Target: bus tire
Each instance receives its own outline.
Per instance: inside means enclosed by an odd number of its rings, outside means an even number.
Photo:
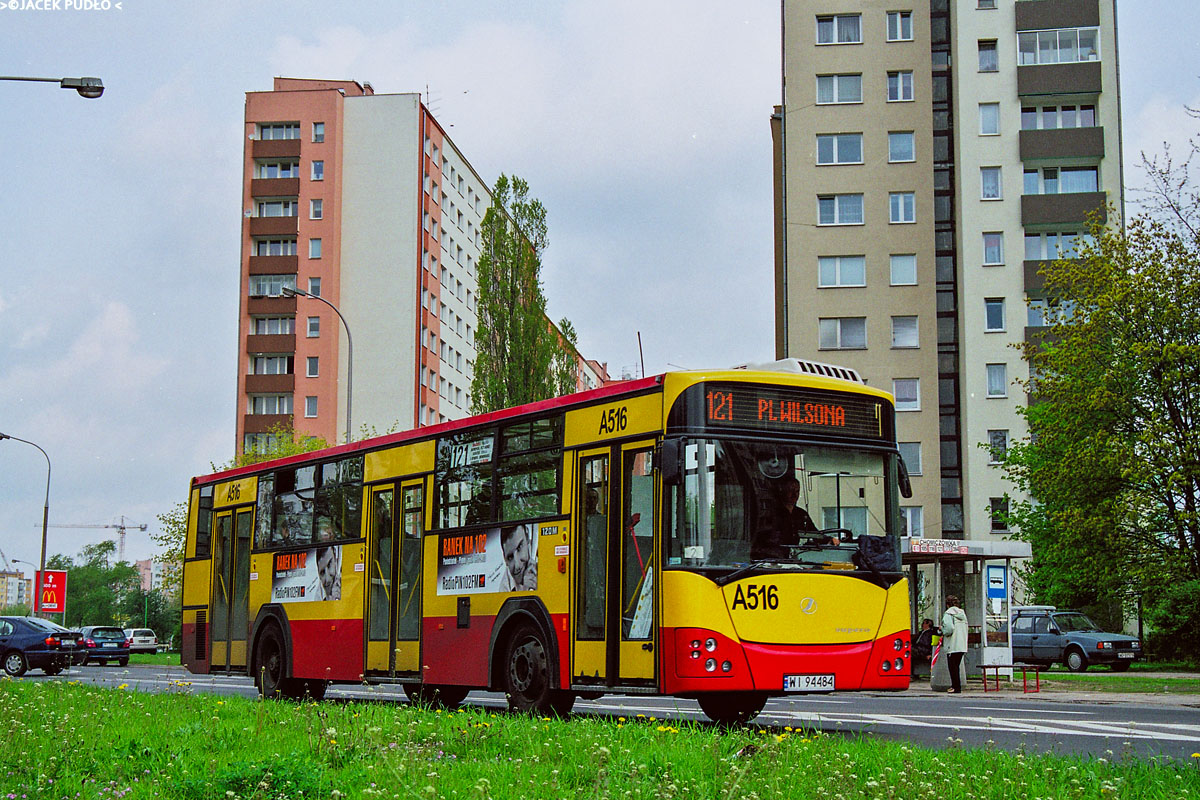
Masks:
[[[766,694],[759,692],[728,692],[724,693],[702,695],[697,699],[702,710],[714,723],[729,725],[744,725],[757,717],[764,707],[767,699]]]
[[[548,657],[546,647],[536,627],[526,622],[517,625],[509,637],[502,665],[501,684],[506,696],[510,710],[520,713],[553,713],[553,697]]]
[[[402,685],[410,703],[431,708],[439,708],[452,709],[456,708],[462,703],[469,691],[468,687],[444,685],[420,684],[409,683]]]
[[[296,697],[295,682],[285,676],[286,660],[282,636],[275,624],[265,626],[256,643],[255,658],[256,671],[254,678],[255,684],[263,698],[272,700],[284,697]]]
[[[1086,671],[1088,667],[1088,660],[1083,651],[1076,647],[1071,647],[1066,652],[1064,658],[1064,662],[1069,671],[1076,673],[1081,673]]]

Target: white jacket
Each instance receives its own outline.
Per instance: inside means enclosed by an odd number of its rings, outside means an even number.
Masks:
[[[961,608],[954,606],[948,608],[943,615],[941,625],[943,637],[943,649],[948,653],[966,652],[967,648],[968,626],[966,614]]]

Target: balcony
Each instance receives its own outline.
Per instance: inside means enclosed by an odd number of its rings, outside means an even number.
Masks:
[[[249,256],[249,274],[253,275],[268,274],[294,274],[298,272],[298,256],[293,255],[289,256]]]
[[[301,139],[281,139],[279,140],[252,140],[251,145],[251,158],[262,159],[288,157],[299,157],[301,152]]]
[[[245,376],[245,394],[269,394],[290,393],[294,391],[295,385],[295,374],[275,375],[260,375],[252,374]]]
[[[1028,344],[1059,344],[1062,338],[1060,334],[1054,333],[1050,326],[1026,326],[1024,329],[1024,341]]]
[[[289,414],[244,414],[243,419],[244,434],[269,433],[273,427],[280,426],[288,429],[292,428],[293,415]]]
[[[249,217],[249,236],[297,235],[298,231],[298,217]]]
[[[1019,134],[1020,157],[1022,161],[1075,158],[1103,158],[1105,154],[1104,127],[1037,130],[1021,130]]]
[[[1019,0],[1015,5],[1016,31],[1045,30],[1049,29],[1079,27],[1095,27],[1100,25],[1099,0]]]
[[[251,180],[251,197],[298,197],[300,189],[300,183],[299,178],[260,178]]]
[[[1021,201],[1022,224],[1026,226],[1067,224],[1077,226],[1089,221],[1089,214],[1099,212],[1099,222],[1104,223],[1107,219],[1107,194],[1101,191],[1058,194],[1032,195],[1022,195]]]
[[[247,304],[247,313],[251,315],[271,316],[294,315],[297,308],[297,301],[295,297],[280,297],[249,297]]]
[[[1023,65],[1017,67],[1018,85],[1018,93],[1021,97],[1035,95],[1062,95],[1099,94],[1102,89],[1102,78],[1101,61],[1039,65]]]
[[[246,337],[246,353],[250,354],[257,353],[294,353],[296,349],[296,338],[294,334],[279,334],[273,335],[251,334]]]

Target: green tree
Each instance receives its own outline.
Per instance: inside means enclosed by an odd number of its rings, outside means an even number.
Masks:
[[[1039,600],[1076,605],[1116,600],[1130,607],[1138,597],[1159,595],[1174,582],[1200,579],[1200,249],[1194,232],[1177,217],[1138,215],[1124,231],[1093,226],[1093,242],[1081,247],[1077,257],[1055,261],[1044,269],[1047,296],[1054,299],[1046,335],[1024,347],[1031,375],[1028,388],[1034,401],[1025,411],[1032,439],[1011,448],[1004,468],[1022,490],[1038,501],[1018,504],[1012,513],[1016,529],[1034,545],[1030,584]]]
[[[548,243],[546,210],[540,201],[530,196],[528,184],[518,177],[499,176],[495,185],[491,204],[481,227],[483,251],[478,262],[478,328],[476,338],[477,353],[472,384],[472,412],[477,414],[544,399],[575,390],[575,330],[567,319],[561,321],[557,331],[546,315],[546,302],[541,283],[542,255]]]
[[[140,575],[134,567],[123,561],[113,562],[118,547],[115,541],[108,540],[83,547],[76,560],[58,554],[47,560],[47,569],[65,569],[67,573],[67,590],[65,623],[69,628],[90,625],[124,625],[127,619],[122,609],[127,594],[140,590]]]

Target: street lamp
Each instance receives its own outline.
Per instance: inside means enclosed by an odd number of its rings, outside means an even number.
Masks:
[[[281,290],[281,294],[286,297],[308,297],[319,301],[330,307],[338,316],[346,330],[348,350],[347,367],[347,391],[345,441],[348,444],[351,440],[352,425],[351,421],[353,374],[353,349],[351,333],[347,322],[337,307],[321,296],[297,289],[284,286]]]
[[[47,476],[42,531],[42,536],[40,562],[40,567],[35,579],[35,587],[34,610],[35,614],[39,614],[41,609],[41,583],[44,579],[46,555],[49,496],[51,472],[51,463],[47,453],[42,447],[30,441],[6,434],[0,432],[0,441],[9,439],[31,445],[40,451],[47,461]]]
[[[105,90],[101,79],[94,77],[68,78],[53,78],[6,76],[0,76],[0,80],[11,81],[43,82],[58,83],[61,89],[74,89],[80,96],[90,99],[99,98]]]

